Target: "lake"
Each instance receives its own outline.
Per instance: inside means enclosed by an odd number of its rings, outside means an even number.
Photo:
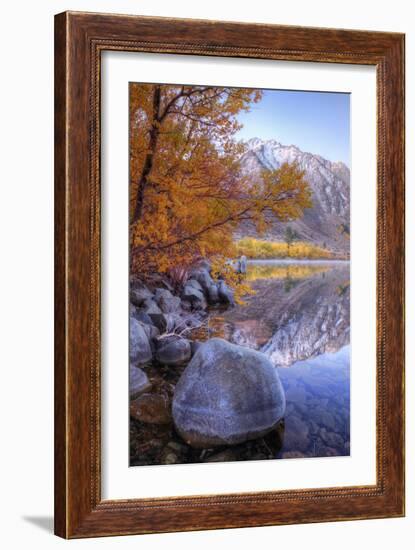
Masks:
[[[276,429],[262,438],[230,447],[200,450],[190,447],[177,435],[172,423],[160,425],[132,422],[130,428],[130,466],[139,465],[279,459],[313,457],[344,456],[350,454],[350,294],[349,263],[333,261],[275,261],[249,261],[246,277],[253,291],[243,302],[230,309],[211,308],[203,329],[192,333],[193,340],[204,340],[215,336],[261,351],[268,356],[278,370],[285,391],[287,404],[285,416]],[[153,385],[153,391],[169,400],[185,366],[173,368],[152,363],[143,367]]]
[[[286,393],[287,407],[284,421],[278,433],[278,444],[272,441],[273,457],[278,458],[293,458],[349,455],[350,451],[350,283],[349,262],[325,261],[260,260],[248,262],[246,278],[250,283],[254,292],[244,300],[244,304],[225,311],[211,311],[207,333],[209,337],[218,336],[237,344],[259,350],[266,354],[277,368]]]

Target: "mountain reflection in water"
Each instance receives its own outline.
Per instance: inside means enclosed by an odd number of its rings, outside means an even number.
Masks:
[[[271,433],[267,438],[267,443],[275,458],[319,457],[348,455],[350,451],[350,365],[349,350],[350,328],[350,274],[348,262],[310,261],[299,262],[289,261],[263,261],[248,262],[247,279],[255,293],[245,298],[245,303],[224,312],[211,311],[207,337],[219,336],[240,345],[260,350],[269,357],[278,370],[286,392],[287,406],[284,422],[275,436],[278,440],[274,442]]]
[[[224,312],[211,312],[209,323],[209,336],[219,336],[237,344],[260,350],[267,355],[276,366],[291,366],[294,362],[317,356],[326,352],[334,352],[349,343],[350,314],[349,264],[345,262],[307,262],[301,263],[264,261],[249,262],[247,277],[255,294],[245,297],[245,304],[237,306]]]

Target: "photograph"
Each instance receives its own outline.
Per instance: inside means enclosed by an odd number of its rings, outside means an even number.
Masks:
[[[136,466],[346,456],[350,454],[350,94],[338,92],[242,88],[176,84],[129,82],[129,465]]]
[[[65,539],[179,533],[187,539],[189,531],[233,530],[229,537],[247,527],[290,526],[286,543],[293,547],[292,532],[315,524],[347,522],[347,533],[356,521],[356,540],[360,541],[364,520],[394,518],[377,538],[385,542],[405,513],[405,51],[405,29],[395,25],[388,11],[358,10],[348,29],[343,9],[328,26],[313,5],[313,17],[283,19],[280,8],[268,22],[257,21],[255,13],[239,18],[222,3],[215,17],[169,17],[169,7],[161,15],[63,11],[54,16],[54,108],[47,111],[54,116],[54,284],[45,283],[54,300],[54,377],[45,371],[54,391],[54,407],[44,409],[54,425],[54,534]],[[13,247],[23,260],[22,277],[27,278],[27,265],[39,265],[38,246],[24,246]],[[12,174],[45,158],[35,152],[34,163],[12,163]],[[22,131],[11,116],[12,127],[22,151]],[[32,211],[35,199],[18,203]],[[50,134],[50,123],[33,126]],[[22,341],[20,329],[18,345],[10,346],[13,358]],[[12,312],[21,313],[11,292]],[[50,216],[51,201],[40,201]],[[34,198],[41,187],[28,185]],[[350,536],[337,538],[350,547]],[[10,228],[22,218],[13,214]],[[43,304],[36,312],[53,312]]]

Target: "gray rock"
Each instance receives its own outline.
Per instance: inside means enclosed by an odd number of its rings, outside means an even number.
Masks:
[[[145,372],[141,368],[130,365],[129,376],[129,394],[131,399],[134,399],[151,388],[151,384]]]
[[[177,431],[188,444],[198,448],[208,448],[221,445],[232,445],[260,437],[275,428],[285,411],[285,395],[277,371],[270,362],[262,353],[235,345],[214,337],[200,347],[183,373],[176,386],[173,401],[173,418]]]
[[[181,309],[185,312],[190,312],[192,309],[191,302],[187,300],[182,298],[181,301]]]
[[[237,454],[231,449],[226,449],[224,450],[211,455],[203,461],[206,462],[221,462],[236,461],[238,458]]]
[[[180,310],[181,302],[180,298],[176,296],[171,297],[173,298],[163,298],[161,299],[159,304],[161,308],[164,313],[174,313],[179,311]]]
[[[237,265],[237,272],[241,274],[246,274],[247,270],[247,260],[246,256],[242,255],[238,260]]]
[[[200,268],[205,270],[209,272],[210,274],[211,270],[211,262],[207,259],[205,258],[201,260],[197,263],[197,268]]]
[[[160,333],[159,329],[155,326],[151,324],[148,324],[140,322],[146,334],[149,341],[152,352],[154,354],[156,348],[155,343],[157,338],[159,337]]]
[[[172,294],[169,290],[161,288],[157,288],[155,292],[155,299],[158,305],[163,313],[168,313],[177,312],[180,308],[180,298]]]
[[[159,302],[160,298],[165,297],[169,298],[173,297],[173,294],[168,289],[164,288],[156,288],[154,294],[154,298],[157,303]]]
[[[191,277],[197,281],[201,286],[203,290],[207,291],[207,290],[214,282],[208,270],[204,268],[200,267],[202,268],[197,268],[191,272]]]
[[[176,464],[180,461],[178,456],[175,453],[171,452],[166,452],[162,454],[161,459],[161,463],[167,465],[172,464]]]
[[[165,278],[162,278],[160,281],[161,285],[163,285],[163,287],[167,289],[171,292],[173,292],[174,289],[172,284]]]
[[[142,324],[133,317],[130,317],[130,329],[129,352],[130,363],[136,366],[148,363],[152,358],[152,352],[149,340]]]
[[[186,282],[186,286],[190,286],[190,287],[194,288],[200,292],[203,292],[202,286],[200,284],[196,279],[190,279]]]
[[[160,363],[171,366],[177,366],[185,364],[191,359],[191,347],[190,343],[187,339],[177,336],[170,336],[165,338],[160,339],[157,343],[156,358]]]
[[[161,314],[162,312],[158,305],[157,304],[153,299],[146,299],[143,304],[141,310],[149,315],[154,314]]]
[[[171,313],[161,313],[159,314],[150,314],[153,324],[159,329],[160,333],[172,332],[176,328],[181,327],[179,328],[184,328],[183,318],[179,314]]]
[[[306,455],[298,451],[290,451],[283,453],[282,456],[283,459],[292,458],[305,458]]]
[[[205,297],[203,293],[192,286],[186,285],[185,286],[181,297],[183,301],[188,301],[191,305],[193,309],[206,309],[207,305]]]
[[[132,285],[130,291],[130,302],[137,307],[141,306],[146,299],[152,299],[153,295],[145,285]]]
[[[140,310],[136,310],[136,312],[134,316],[137,320],[147,325],[151,325],[153,324],[151,319],[149,315],[144,311]]]
[[[233,292],[226,284],[223,280],[219,280],[218,283],[218,293],[219,299],[222,303],[231,305],[235,305],[234,299]]]
[[[328,431],[324,428],[322,428],[319,433],[320,436],[325,443],[330,447],[340,448],[344,446],[344,441],[342,437],[338,434],[330,431]]]
[[[160,312],[161,313],[152,313],[149,315],[154,326],[158,329],[160,333],[166,332],[167,330],[168,324],[168,320],[166,315]]]
[[[176,453],[180,454],[186,454],[188,451],[188,447],[185,445],[181,443],[179,443],[175,441],[171,441],[165,446],[171,449]]]
[[[134,317],[137,318],[137,316],[140,311],[140,309],[132,304],[130,302],[129,307],[129,313],[130,317]]]
[[[216,283],[214,283],[208,287],[207,292],[208,303],[213,305],[218,303],[219,301],[219,296],[218,287]]]

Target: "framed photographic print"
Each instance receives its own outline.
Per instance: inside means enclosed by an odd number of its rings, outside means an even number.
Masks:
[[[68,538],[402,516],[404,512],[404,40],[403,34],[65,12],[55,17],[55,533]]]

